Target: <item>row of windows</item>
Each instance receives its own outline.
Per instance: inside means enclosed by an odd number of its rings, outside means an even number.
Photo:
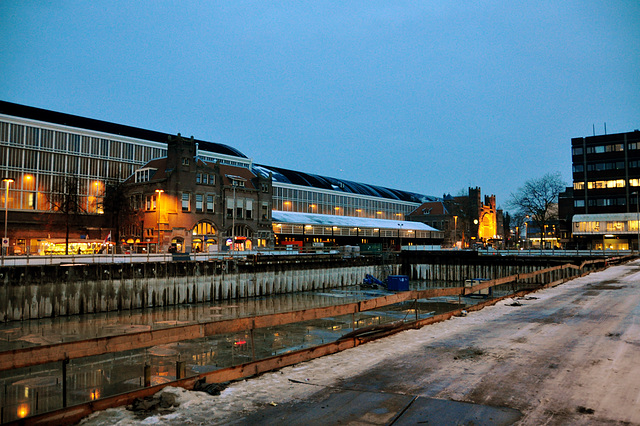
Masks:
[[[586,155],[587,154],[598,154],[610,152],[620,152],[624,151],[624,145],[621,143],[614,144],[610,144],[591,146],[586,147]],[[572,156],[582,155],[585,151],[582,147],[572,147]],[[628,150],[637,149],[636,143],[632,144],[628,144]]]
[[[113,160],[104,160],[64,154],[59,154],[19,149],[5,146],[0,146],[0,158],[6,159],[6,169],[21,170],[31,173],[36,173],[40,172],[49,173],[57,173],[99,178],[111,178],[118,179],[129,176],[134,171],[134,165],[128,164]]]
[[[587,164],[587,171],[596,171],[619,170],[625,170],[625,161],[617,161],[615,162],[603,162],[597,163]],[[640,168],[640,161],[636,160],[628,161],[628,167],[631,169]],[[584,164],[575,164],[572,169],[574,173],[579,173],[584,172]]]
[[[95,137],[28,126],[6,122],[0,122],[0,141],[26,148],[33,148],[50,151],[80,154],[87,156],[107,159],[107,158],[140,162],[145,159],[159,158],[166,155],[166,149],[159,148]]]
[[[574,232],[626,232],[638,232],[638,220],[630,220],[628,221],[606,221],[598,222],[600,221],[588,222],[573,222],[573,228]]]
[[[71,182],[68,175],[56,174],[43,175],[12,172],[5,172],[4,177],[10,178],[14,182],[2,184],[2,204],[3,208],[7,185],[9,189],[7,209],[48,211],[57,210],[56,205],[62,194],[78,198],[79,212],[96,213],[102,213],[102,203],[106,182],[77,176]],[[68,187],[73,182],[74,188]]]
[[[180,208],[182,212],[192,212],[192,197],[195,202],[194,208],[195,213],[215,213],[215,204],[216,196],[213,194],[203,194],[199,193],[193,194],[184,191],[180,196]],[[253,199],[245,198],[235,198],[235,218],[240,219],[254,219]],[[145,196],[145,202],[144,207],[146,211],[156,211],[158,207],[157,203],[158,199],[157,194],[150,194]],[[134,210],[139,210],[142,206],[142,194],[136,194],[131,197],[131,205]],[[227,198],[226,212],[229,219],[234,218],[234,198]],[[269,219],[269,202],[263,202],[261,206],[261,214],[263,219]],[[160,209],[164,208],[161,202]]]
[[[598,206],[596,207],[615,206],[626,206],[626,198],[622,197],[616,197],[614,198],[592,198],[588,200],[588,205],[591,207]],[[585,207],[585,199],[575,199],[574,202],[574,207]]]
[[[626,181],[623,179],[617,179],[613,180],[591,181],[587,182],[587,189],[600,189],[623,188],[626,186]],[[574,182],[573,186],[574,190],[582,190],[585,188],[585,184],[582,180],[578,182]],[[640,179],[635,178],[633,179],[629,179],[629,186],[634,187],[640,186]]]
[[[216,182],[215,175],[211,174],[197,173],[196,176],[196,184],[211,185],[215,185]]]
[[[390,219],[398,219],[414,210],[418,205],[375,199],[371,199],[350,195],[324,193],[311,190],[278,187],[274,185],[273,192],[273,201],[275,210],[350,216],[359,217],[370,217]]]
[[[199,154],[198,152],[198,157],[204,161],[207,162],[213,163],[217,162],[221,164],[229,165],[238,167],[249,168],[250,166],[250,160],[244,161],[236,161],[217,157],[213,157]]]

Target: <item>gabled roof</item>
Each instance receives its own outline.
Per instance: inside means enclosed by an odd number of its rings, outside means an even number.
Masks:
[[[408,215],[416,216],[414,215],[446,215],[450,214],[445,205],[443,201],[433,201],[427,202],[422,204],[412,212]]]

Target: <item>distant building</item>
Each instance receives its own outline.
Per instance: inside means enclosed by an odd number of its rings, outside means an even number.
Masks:
[[[445,232],[444,246],[449,247],[467,248],[475,245],[484,247],[488,245],[497,246],[502,245],[504,235],[502,210],[496,209],[495,195],[486,196],[482,203],[480,187],[468,188],[468,195],[454,197],[445,194],[442,200],[425,202],[407,216],[407,220],[422,222],[441,230]]]
[[[573,173],[573,203],[574,215],[572,219],[572,233],[577,245],[582,248],[603,249],[638,249],[638,194],[640,190],[640,131],[636,130],[634,132],[574,138],[571,140]]]

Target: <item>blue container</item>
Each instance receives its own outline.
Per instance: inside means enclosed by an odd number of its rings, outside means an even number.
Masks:
[[[390,275],[387,279],[387,289],[391,291],[409,291],[409,277],[405,275]]]

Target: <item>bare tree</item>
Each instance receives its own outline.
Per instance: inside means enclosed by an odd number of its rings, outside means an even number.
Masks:
[[[65,254],[69,255],[69,237],[71,220],[80,214],[87,212],[82,205],[79,184],[79,180],[77,176],[70,175],[63,177],[61,176],[54,179],[51,191],[48,195],[48,200],[53,210],[58,212],[64,215],[65,231]]]
[[[107,184],[104,197],[102,201],[102,207],[110,226],[113,231],[113,241],[115,241],[116,253],[121,251],[120,233],[123,228],[139,222],[139,212],[133,210],[131,206],[130,201],[123,184],[115,182]]]
[[[517,211],[515,215],[528,216],[534,224],[538,226],[541,237],[545,226],[550,220],[557,218],[557,205],[559,193],[565,190],[566,185],[563,181],[559,172],[554,173],[548,173],[540,178],[528,180],[516,193],[512,193],[507,205]]]

